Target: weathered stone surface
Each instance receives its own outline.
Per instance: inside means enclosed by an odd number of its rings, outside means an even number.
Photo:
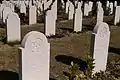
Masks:
[[[13,12],[9,14],[7,20],[7,42],[20,41],[21,41],[21,31],[20,24],[20,20],[19,16],[15,13],[14,14]]]
[[[40,79],[45,80],[49,80],[49,67],[50,63],[49,65],[50,59],[50,45],[47,40],[47,39],[44,34],[36,31],[32,31],[30,32],[26,35],[25,36],[23,40],[22,41],[21,46],[23,47],[19,48],[22,50],[21,57],[20,69],[23,69],[21,70],[20,70],[21,78],[20,76],[21,80],[42,80]]]
[[[37,23],[37,19],[36,8],[35,6],[31,6],[29,10],[29,24],[36,24]]]
[[[100,70],[103,71],[107,70],[106,69],[107,61],[108,53],[109,43],[110,37],[110,33],[108,24],[104,23],[105,22],[101,22],[97,23],[93,31],[92,36],[92,47],[91,45],[93,55],[93,59],[95,59],[94,63],[95,63],[94,67],[95,66],[93,73],[93,74],[97,72],[100,72]]]

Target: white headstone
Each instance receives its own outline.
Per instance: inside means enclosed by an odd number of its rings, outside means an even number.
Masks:
[[[55,35],[56,27],[56,23],[55,16],[52,11],[53,10],[49,10],[46,12],[45,21],[45,35],[48,36]]]
[[[84,16],[88,16],[89,14],[89,7],[88,3],[85,3],[84,6]]]
[[[23,65],[20,65],[20,69],[22,69],[20,73],[22,73],[22,79],[20,80],[42,80],[40,79],[45,80],[49,80],[49,67],[50,63],[49,65],[50,59],[50,45],[47,40],[47,39],[44,34],[36,31],[32,31],[30,32],[26,35],[25,36],[23,40],[22,41],[21,47],[22,46],[20,49],[22,50],[21,59],[22,57],[21,62],[22,63],[19,63]]]
[[[68,13],[68,9],[70,5],[69,1],[68,3],[67,1],[66,4],[65,8],[66,14]]]
[[[92,11],[93,3],[94,2],[89,1],[89,12]]]
[[[5,7],[3,10],[3,21],[5,24],[8,14],[12,12],[13,11],[9,8],[11,7]]]
[[[107,1],[106,8],[110,7],[109,6],[109,1]]]
[[[6,6],[3,4],[1,4],[0,7],[0,17],[2,20],[3,16],[3,10]]]
[[[48,1],[46,0],[43,0],[41,1],[43,5],[44,4]]]
[[[115,14],[114,21],[114,25],[115,25],[120,22],[120,6],[116,6]]]
[[[55,0],[55,1],[52,6],[51,10],[52,10],[54,17],[55,15],[55,20],[57,20],[57,0]]]
[[[31,6],[29,10],[29,24],[36,24],[37,22],[37,20],[36,15],[37,17],[36,12],[36,7],[35,6]]]
[[[97,23],[93,31],[92,36],[93,36],[92,39],[92,43],[93,41],[92,46],[93,59],[95,59],[93,63],[95,63],[94,67],[95,66],[93,73],[93,74],[97,72],[104,71],[106,70],[107,61],[108,53],[109,43],[110,37],[110,33],[108,24],[107,24],[103,22],[98,22],[100,23]]]
[[[25,5],[28,6],[29,5],[29,1],[25,1]]]
[[[42,12],[43,10],[42,3],[40,2],[38,2],[37,7],[39,10],[39,7]]]
[[[110,14],[113,14],[113,4],[114,3],[110,2],[110,12],[111,10]]]
[[[33,0],[33,5],[37,4],[36,3],[36,0]]]
[[[18,7],[20,9],[21,2],[20,1],[16,1],[15,3],[16,7]]]
[[[114,1],[114,7],[118,6],[117,5],[117,1]]]
[[[97,11],[97,22],[101,21],[102,23],[104,16],[104,12],[102,7],[99,7]]]
[[[68,9],[69,10],[68,15],[68,20],[69,20],[73,19],[74,9],[74,4],[73,6],[72,2],[70,2],[70,5]]]
[[[29,1],[29,8],[32,7],[32,1]]]
[[[78,2],[77,8],[81,9],[82,3],[80,2]]]
[[[14,4],[10,3],[10,7],[13,12],[14,12],[14,7],[15,9]]]
[[[74,16],[75,14],[74,19],[74,31],[77,32],[82,31],[82,11],[80,7],[80,5],[76,10]],[[78,5],[82,4],[80,3],[79,1]]]
[[[63,10],[65,7],[65,5],[64,0],[61,0]]]
[[[99,1],[97,2],[98,8],[98,9],[102,7],[102,3]]]
[[[14,14],[13,12],[9,14],[7,20],[7,42],[20,41],[21,39],[21,31],[20,24],[20,20],[19,16],[15,13]]]
[[[24,2],[22,1],[20,5],[20,13],[24,13],[26,16],[26,7]]]
[[[57,21],[57,4],[58,0],[55,0],[54,4],[55,6],[55,18]]]
[[[49,7],[52,3],[52,0],[48,0],[50,1],[44,3],[44,9],[45,11],[48,7],[49,9]]]
[[[83,5],[83,1],[81,0],[81,5]]]
[[[76,7],[78,3],[78,1],[75,1],[74,4]]]

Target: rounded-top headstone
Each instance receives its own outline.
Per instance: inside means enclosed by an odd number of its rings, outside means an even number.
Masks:
[[[92,38],[92,43],[91,47],[94,61],[95,65],[93,66],[95,66],[93,70],[93,74],[97,72],[104,71],[106,70],[107,61],[108,55],[109,42],[110,38],[110,33],[108,24],[103,22],[98,22],[95,27],[93,31],[92,37],[91,40]]]
[[[78,8],[81,9],[81,2],[78,2]]]
[[[7,20],[9,18],[10,19],[15,18],[19,18],[18,14],[13,12],[9,13],[7,16]]]
[[[39,43],[45,44],[48,42],[47,39],[44,34],[36,31],[32,31],[30,32],[26,35],[22,41],[21,46],[26,49],[32,49],[34,45],[34,47],[39,47],[40,46]],[[38,42],[38,45],[35,44],[37,44]]]
[[[12,12],[12,9],[11,11],[10,7],[5,7],[3,10],[3,21],[4,23],[7,18],[8,14]]]
[[[21,51],[22,49],[22,65],[19,66],[22,68],[19,68],[23,70],[19,72],[23,73],[22,74],[22,80],[42,80],[40,79],[45,80],[49,80],[49,67],[50,51],[50,45],[47,40],[46,36],[42,33],[36,31],[32,31],[27,34],[26,35],[22,41],[21,46],[22,46]]]
[[[20,41],[21,39],[21,32],[20,23],[20,19],[17,13],[12,12],[8,14],[6,18],[7,20],[7,42],[10,42],[13,41],[11,42],[16,41]],[[13,31],[13,29],[14,29],[14,30]]]
[[[109,27],[107,23],[102,22],[98,22],[95,27],[93,31],[93,33],[100,34],[107,34],[109,31]]]

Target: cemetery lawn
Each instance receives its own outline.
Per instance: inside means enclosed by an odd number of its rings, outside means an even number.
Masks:
[[[50,77],[59,80],[66,80],[66,76],[62,73],[67,72],[70,70],[68,68],[70,67],[71,61],[77,62],[78,59],[80,64],[80,65],[84,65],[85,60],[86,62],[87,54],[91,52],[90,51],[91,35],[93,27],[90,26],[94,26],[94,22],[93,24],[88,23],[83,20],[83,32],[77,33],[73,33],[72,30],[72,21],[65,22],[67,21],[59,22],[57,24],[57,35],[52,37],[48,38],[48,40],[50,44]],[[3,70],[7,70],[19,73],[19,58],[20,50],[17,48],[21,45],[19,44],[7,44],[3,42],[2,38],[5,37],[2,35],[5,35],[4,30],[5,29],[0,29],[1,36],[0,37],[2,41],[0,43],[0,69]],[[108,60],[107,71],[111,77],[110,78],[114,76],[115,77],[119,77],[120,75],[120,34],[120,27],[112,26],[110,25],[111,36],[110,40],[110,44]],[[44,30],[43,24],[37,24],[33,25],[30,25],[29,27],[26,25],[21,27],[22,34],[22,38],[23,38],[25,34],[33,30],[35,30],[43,32]],[[88,21],[95,22],[91,20],[89,18]],[[109,79],[102,79],[105,80],[111,80]],[[86,27],[87,25],[87,29]],[[85,23],[87,24],[84,24]]]

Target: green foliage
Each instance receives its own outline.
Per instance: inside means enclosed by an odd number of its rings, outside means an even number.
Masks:
[[[110,58],[110,61],[108,58],[107,70],[105,71],[101,71],[92,75],[93,70],[94,66],[94,62],[93,64],[94,59],[90,56],[90,54],[87,55],[87,61],[86,59],[87,65],[87,66],[84,71],[80,71],[80,73],[77,73],[79,69],[78,65],[72,62],[71,61],[71,65],[69,69],[70,70],[70,74],[69,74],[71,78],[68,79],[70,80],[120,80],[120,58],[115,56],[114,58]]]
[[[78,65],[73,63],[72,61],[71,64],[71,65],[69,69],[70,70],[69,73],[70,74],[69,79],[71,80],[75,78],[78,70],[79,69]]]
[[[85,75],[91,77],[93,70],[94,66],[94,62],[93,64],[94,59],[88,54],[87,61],[87,68],[85,70]]]
[[[87,77],[83,74],[85,73],[80,73],[82,74],[76,75],[76,80],[86,79],[85,78]]]
[[[70,77],[69,75],[69,80],[79,80],[90,79],[91,77],[94,66],[94,62],[93,64],[94,59],[89,55],[88,55],[87,59],[86,63],[87,61],[87,66],[84,71],[80,71],[80,72],[78,75],[77,73],[79,69],[79,66],[78,65],[73,63],[72,61],[71,64],[71,65],[69,69],[69,73]]]

